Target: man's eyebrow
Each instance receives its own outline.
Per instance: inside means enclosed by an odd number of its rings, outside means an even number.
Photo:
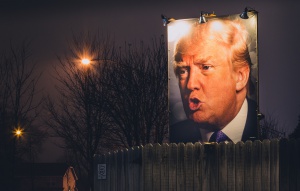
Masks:
[[[175,67],[187,67],[187,66],[186,62],[181,62],[183,61],[179,62],[176,62],[175,60]]]
[[[208,57],[202,57],[194,58],[194,64],[201,64],[206,62],[212,59],[211,56],[206,56]]]

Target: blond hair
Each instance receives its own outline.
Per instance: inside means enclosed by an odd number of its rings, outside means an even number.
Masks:
[[[199,24],[197,23],[193,25],[189,33],[181,38],[177,43],[175,47],[175,53],[174,57],[176,62],[180,62],[181,55],[186,54],[193,55],[197,53],[201,52],[200,46],[203,47],[208,47],[214,43],[214,45],[227,47],[229,55],[229,59],[235,69],[247,66],[251,67],[251,61],[249,53],[247,44],[248,40],[248,33],[243,24],[239,20],[219,19],[213,19],[205,23]]]

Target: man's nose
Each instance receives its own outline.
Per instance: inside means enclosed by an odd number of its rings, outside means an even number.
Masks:
[[[199,90],[200,88],[201,73],[199,76],[199,72],[198,72],[196,67],[192,67],[191,66],[190,71],[187,83],[187,89],[192,90],[190,91],[195,90]]]

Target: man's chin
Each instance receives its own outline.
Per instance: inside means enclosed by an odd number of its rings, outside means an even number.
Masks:
[[[190,111],[187,115],[189,119],[197,123],[200,123],[207,122],[207,117],[203,111],[197,110],[199,111],[193,111],[195,112]]]
[[[205,117],[201,116],[202,117],[195,115],[195,112],[194,115],[189,115],[188,119],[192,121],[198,125],[199,125],[200,128],[207,129],[209,130],[216,129],[216,125],[214,123],[213,124],[211,120],[208,119],[210,118],[203,118]]]

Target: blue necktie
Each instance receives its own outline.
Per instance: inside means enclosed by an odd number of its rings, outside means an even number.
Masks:
[[[209,140],[209,142],[215,142],[219,143],[225,141],[230,141],[229,137],[221,131],[217,131],[213,133]]]

